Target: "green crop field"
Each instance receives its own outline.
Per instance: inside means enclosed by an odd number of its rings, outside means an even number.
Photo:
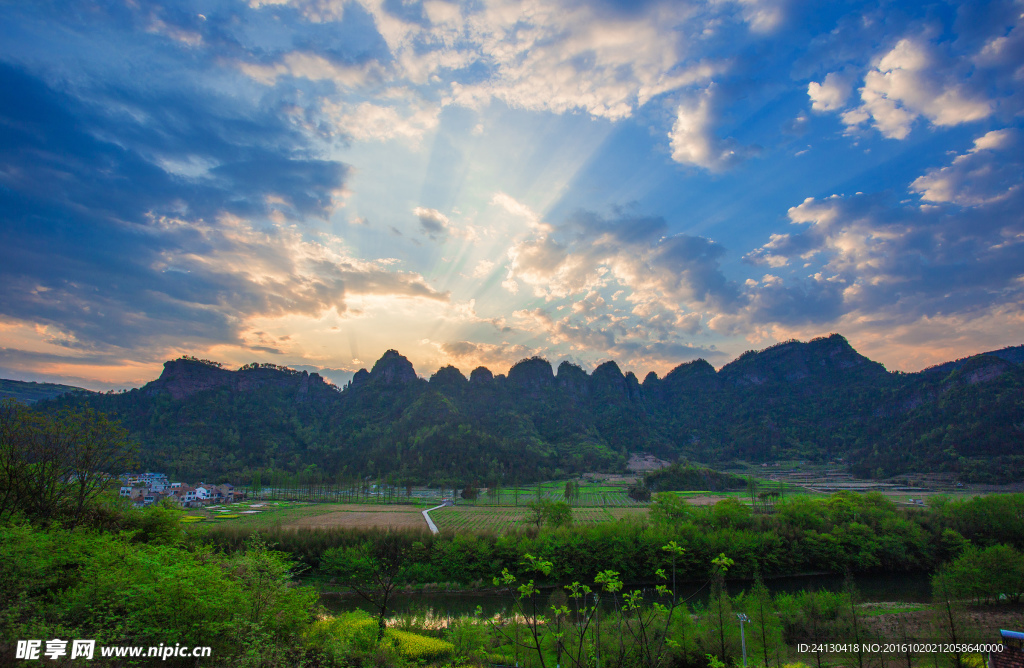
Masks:
[[[230,523],[234,526],[243,526],[257,528],[271,527],[277,524],[285,524],[301,518],[320,514],[345,507],[339,504],[316,504],[289,502],[242,502],[229,505],[187,509],[183,522],[192,524],[197,523],[207,527],[213,524]]]
[[[532,515],[528,508],[504,507],[485,507],[457,506],[432,511],[431,517],[440,530],[469,531],[469,532],[492,531],[500,532],[534,526],[531,521]],[[647,511],[644,507],[628,508],[574,507],[573,512],[573,522],[578,525],[588,525],[615,521],[626,518],[643,517]]]

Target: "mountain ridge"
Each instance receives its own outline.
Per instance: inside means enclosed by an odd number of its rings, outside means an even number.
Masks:
[[[682,363],[660,378],[652,372],[642,382],[610,360],[590,371],[564,361],[555,370],[545,358],[527,358],[513,365],[506,376],[478,366],[468,375],[448,364],[426,379],[418,376],[411,362],[397,351],[387,350],[369,371],[362,368],[344,388],[333,387],[318,376],[273,365],[249,364],[235,371],[193,357],[169,361],[160,377],[139,390],[95,397],[66,397],[44,402],[44,408],[84,403],[120,418],[144,445],[144,461],[186,472],[222,471],[243,474],[267,469],[314,470],[333,475],[392,475],[419,481],[520,480],[547,478],[589,470],[621,471],[630,453],[644,451],[669,459],[688,458],[705,462],[845,459],[857,475],[883,477],[914,470],[947,471],[974,480],[1024,479],[1024,365],[986,353],[961,360],[948,374],[928,370],[911,374],[891,372],[858,352],[837,334],[805,342],[791,341],[743,354],[717,371],[703,359]]]

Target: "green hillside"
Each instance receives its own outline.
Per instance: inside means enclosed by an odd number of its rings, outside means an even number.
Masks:
[[[88,392],[81,388],[72,386],[57,384],[29,382],[4,379],[0,379],[0,400],[11,399],[27,404],[31,404],[41,400],[50,399],[71,392]]]
[[[886,477],[909,472],[948,472],[965,481],[1004,482],[1024,480],[1024,367],[1008,356],[982,355],[916,374],[893,373],[856,352],[842,336],[836,335],[806,342],[792,341],[742,355],[718,371],[702,360],[681,365],[661,379],[650,373],[642,383],[610,361],[589,373],[565,361],[555,371],[545,359],[531,358],[514,365],[506,377],[478,367],[468,377],[453,367],[445,367],[425,381],[397,351],[388,351],[370,371],[360,370],[346,388],[338,389],[314,374],[254,363],[233,372],[210,362],[186,357],[166,363],[162,377],[142,388],[118,394],[62,396],[45,404],[46,409],[83,402],[119,418],[142,445],[142,465],[186,476],[228,476],[245,479],[262,470],[302,472],[334,481],[386,477],[401,481],[446,484],[530,481],[585,471],[621,471],[630,452],[647,451],[669,460],[681,458],[704,462],[844,459],[858,476]]]

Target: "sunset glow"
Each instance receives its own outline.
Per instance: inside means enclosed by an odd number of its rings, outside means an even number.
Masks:
[[[186,353],[237,367],[253,360],[317,371],[339,385],[391,348],[401,351],[424,377],[449,363],[468,373],[481,364],[500,374],[521,358],[568,359],[588,369],[610,358],[642,377],[700,357],[719,367],[748,349],[839,332],[859,351],[893,369],[912,370],[1021,342],[1024,329],[1024,15],[1019,2],[944,4],[804,3],[782,0],[675,2],[288,0],[100,1],[85,3],[9,3],[0,10],[0,124],[0,376],[105,389],[137,386],[159,375],[162,362]]]

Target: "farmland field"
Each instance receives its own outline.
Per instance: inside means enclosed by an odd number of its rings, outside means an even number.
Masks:
[[[275,527],[405,527],[425,528],[426,524],[418,509],[410,505],[306,503],[284,502],[242,502],[225,506],[213,506],[197,509],[187,509],[186,524],[199,522],[204,526],[226,524],[257,529]]]
[[[483,507],[457,506],[431,511],[431,517],[440,530],[471,531],[506,531],[512,529],[526,528],[533,525],[530,520],[533,514],[527,509],[520,507]],[[647,511],[646,507],[621,508],[583,507],[573,509],[573,520],[575,525],[588,525],[615,521],[626,518],[639,518],[645,516]]]
[[[353,504],[333,511],[301,518],[283,525],[288,528],[327,528],[331,527],[362,528],[376,527],[425,529],[427,525],[421,512],[408,506],[361,506]]]

